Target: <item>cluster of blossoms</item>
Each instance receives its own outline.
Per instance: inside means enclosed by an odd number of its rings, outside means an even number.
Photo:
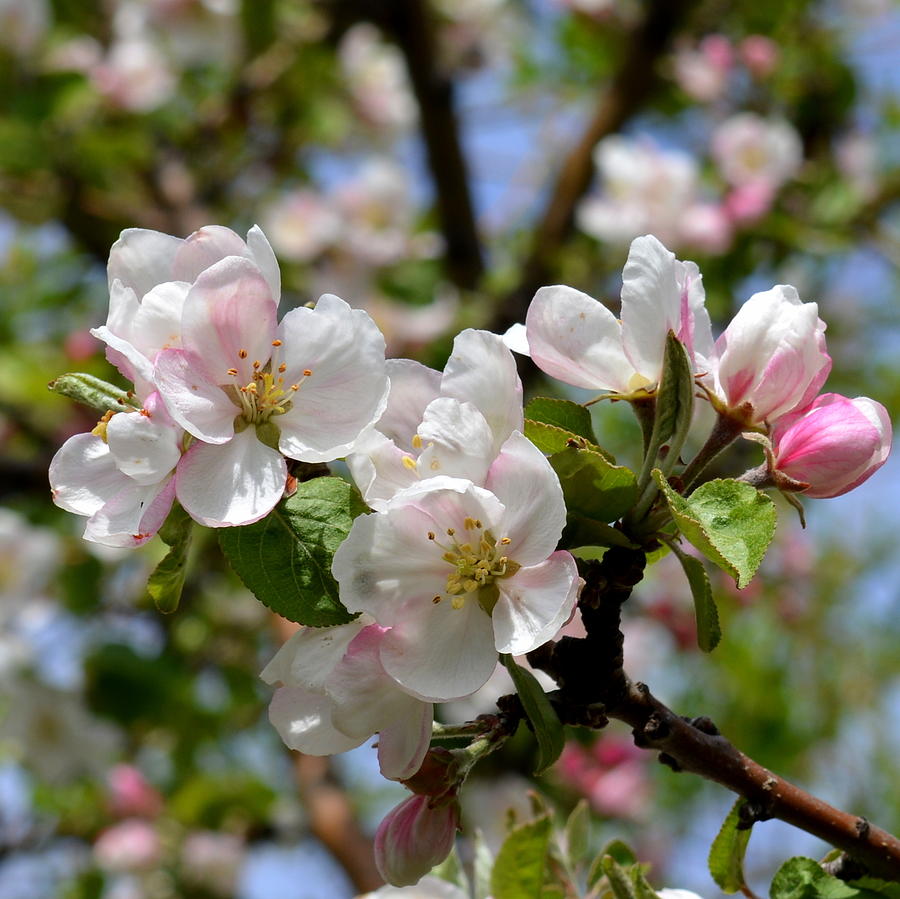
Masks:
[[[837,496],[859,484],[884,463],[890,447],[890,423],[881,404],[820,393],[831,366],[816,303],[802,303],[795,289],[784,284],[752,296],[714,342],[700,272],[648,235],[634,240],[623,273],[621,320],[593,298],[564,285],[539,289],[522,324],[503,337],[471,328],[459,334],[442,373],[409,359],[385,360],[383,337],[367,314],[326,293],[313,308],[294,308],[277,323],[281,275],[263,231],[253,227],[245,240],[226,228],[209,226],[183,240],[143,230],[126,231],[112,249],[109,262],[110,310],[106,325],[92,332],[107,344],[107,358],[134,383],[134,407],[107,413],[92,432],[70,438],[53,459],[50,475],[56,504],[89,518],[85,538],[114,545],[138,545],[157,533],[176,498],[194,521],[217,528],[260,521],[291,488],[286,459],[317,464],[343,458],[370,512],[357,517],[333,556],[332,571],[344,607],[358,617],[343,625],[298,630],[262,671],[263,680],[277,685],[269,716],[287,746],[315,756],[343,752],[378,735],[378,760],[384,776],[403,782],[413,793],[383,820],[376,837],[376,860],[385,879],[399,887],[416,882],[451,851],[460,817],[458,792],[477,755],[431,747],[434,704],[469,697],[490,679],[501,656],[527,654],[553,639],[574,613],[582,582],[573,555],[558,548],[568,514],[560,481],[545,454],[525,437],[521,386],[511,348],[527,353],[544,372],[568,384],[638,401],[652,396],[662,380],[668,334],[673,333],[687,352],[693,381],[718,415],[715,450],[741,434],[764,444],[766,462],[743,477],[752,484],[820,497]],[[682,475],[687,490],[698,475],[688,467]]]

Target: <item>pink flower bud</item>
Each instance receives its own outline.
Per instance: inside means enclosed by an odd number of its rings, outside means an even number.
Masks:
[[[154,817],[161,812],[163,805],[162,796],[147,781],[139,770],[131,765],[121,764],[113,767],[107,774],[110,810],[116,815],[122,817],[133,816]]]
[[[842,495],[862,483],[884,464],[891,448],[892,428],[886,409],[879,403],[863,396],[852,400],[837,394],[824,394],[803,410],[786,415],[776,421],[772,434],[775,479],[780,474],[800,483],[810,485],[803,492],[809,497],[826,498]]]
[[[765,77],[773,71],[777,65],[780,57],[780,51],[778,45],[768,37],[761,35],[750,35],[741,42],[739,52],[744,63],[753,75],[761,78]]]
[[[700,50],[704,58],[716,69],[726,72],[732,66],[734,57],[733,48],[729,38],[721,34],[713,34],[704,37],[700,43]]]
[[[816,303],[802,303],[795,288],[788,285],[778,285],[767,291],[755,294],[743,305],[716,343],[717,367],[717,392],[731,410],[741,410],[749,426],[776,419],[795,409],[805,407],[816,396],[831,369],[831,360],[826,351],[824,334],[825,325],[819,318]]]
[[[394,886],[405,886],[414,884],[448,856],[452,849],[459,824],[460,808],[455,798],[434,808],[429,806],[430,797],[423,795],[413,795],[393,809],[380,824],[375,837],[374,848],[376,865],[383,878]]]

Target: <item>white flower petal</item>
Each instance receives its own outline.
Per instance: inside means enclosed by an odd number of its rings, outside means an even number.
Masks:
[[[67,440],[54,456],[49,466],[49,477],[54,503],[62,509],[80,515],[92,515],[121,490],[128,478],[119,471],[107,444],[98,436],[88,433],[73,436]]]
[[[417,473],[421,479],[442,475],[467,479],[478,485],[483,484],[489,467],[495,456],[493,432],[484,417],[475,405],[448,397],[440,397],[429,403],[418,431],[425,447],[418,459]]]
[[[390,359],[386,364],[390,382],[390,392],[386,409],[377,423],[377,429],[394,441],[400,449],[407,451],[412,450],[412,440],[423,417],[425,409],[431,401],[440,395],[442,374],[411,359]]]
[[[259,268],[269,285],[272,296],[277,304],[281,296],[281,279],[279,266],[274,252],[268,240],[259,225],[255,225],[248,231],[246,243],[252,258]]]
[[[123,477],[122,489],[88,520],[83,537],[87,540],[110,546],[135,547],[147,542],[157,533],[171,509],[174,498],[174,477],[169,477],[155,484],[141,485],[130,479]]]
[[[110,288],[117,279],[133,290],[139,299],[156,285],[172,279],[173,261],[184,240],[156,231],[136,228],[124,230],[111,249],[107,269]]]
[[[511,351],[530,357],[530,349],[527,337],[527,329],[525,323],[516,323],[509,327],[502,337],[504,343]]]
[[[418,475],[414,469],[403,463],[403,459],[412,457],[410,453],[401,451],[394,442],[377,431],[373,431],[367,437],[360,451],[347,455],[346,462],[354,481],[370,507],[379,510],[400,491],[418,481]]]
[[[514,432],[489,470],[485,485],[505,506],[500,532],[494,536],[509,538],[508,555],[520,565],[532,565],[543,561],[555,550],[566,522],[566,508],[558,477],[543,454],[522,434]]]
[[[287,746],[307,754],[321,756],[344,752],[361,744],[363,740],[350,738],[333,727],[331,720],[331,700],[323,694],[315,693],[294,687],[284,687],[276,690],[269,707],[269,719]]]
[[[433,704],[409,698],[410,701],[406,709],[406,713],[379,731],[378,746],[378,757],[381,773],[386,778],[394,780],[404,780],[416,773],[421,766],[431,742],[433,717]]]
[[[500,336],[486,331],[467,329],[455,338],[452,352],[445,366],[441,384],[441,394],[465,402],[472,402],[482,413],[494,435],[495,452],[512,431],[523,427],[522,388],[514,358]]]
[[[190,282],[194,282],[200,274],[215,264],[230,256],[244,257],[248,255],[246,242],[232,230],[224,226],[210,225],[201,228],[183,241],[174,258],[172,269],[174,279]]]
[[[634,369],[623,351],[621,325],[604,305],[585,294],[567,286],[557,285],[539,289],[529,307],[526,319],[527,336],[532,359],[546,373],[574,386],[625,393],[630,392]]]
[[[283,495],[287,473],[285,461],[279,453],[259,441],[253,428],[249,427],[222,445],[194,444],[182,458],[176,473],[176,490],[179,501],[192,518],[209,527],[235,526],[252,523],[262,518],[271,511]]]
[[[128,341],[113,334],[105,325],[90,331],[92,335],[107,344],[107,358],[121,373],[134,382],[137,389],[140,380],[146,384],[153,383],[153,366],[150,361],[141,351]],[[143,391],[139,389],[137,394],[141,395]]]
[[[157,285],[145,295],[131,322],[131,342],[151,360],[162,349],[181,346],[182,320],[183,306],[191,285],[182,281],[170,281]]]
[[[181,430],[140,412],[115,414],[107,424],[107,442],[118,469],[141,485],[156,484],[174,468],[181,456],[179,441]]]
[[[580,581],[574,559],[568,552],[558,551],[540,564],[520,569],[514,576],[499,580],[500,597],[492,613],[496,649],[501,653],[522,654],[529,652],[551,639],[570,618],[575,608]]]

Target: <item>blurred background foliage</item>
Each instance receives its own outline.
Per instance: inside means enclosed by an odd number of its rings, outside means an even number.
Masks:
[[[373,883],[358,850],[402,790],[377,778],[370,748],[325,763],[291,759],[266,721],[267,690],[256,676],[285,633],[231,575],[209,533],[196,542],[182,608],[162,617],[145,595],[146,576],[164,552],[159,542],[126,555],[81,541],[81,522],[52,507],[45,478],[49,459],[66,437],[94,426],[90,414],[47,392],[46,381],[69,369],[117,379],[87,329],[106,320],[106,254],[122,228],[144,227],[184,236],[204,224],[262,225],[282,262],[283,311],[330,291],[371,312],[388,337],[389,351],[441,366],[460,327],[502,329],[521,318],[536,287],[568,283],[615,306],[629,239],[648,231],[700,266],[717,326],[755,290],[786,282],[819,303],[835,365],[828,389],[873,397],[900,412],[897,269],[900,258],[900,11],[887,0],[138,0],[0,0],[0,723],[0,895],[6,898],[350,897]],[[725,639],[711,657],[697,652],[688,590],[666,559],[653,568],[627,609],[626,667],[684,715],[706,714],[758,761],[896,832],[900,827],[900,707],[897,531],[900,466],[890,463],[871,483],[848,497],[812,505],[806,531],[781,507],[778,540],[755,583],[742,591],[717,581]],[[585,796],[595,817],[594,842],[625,836],[652,865],[652,882],[719,895],[705,870],[706,849],[731,801],[722,791],[659,766],[613,727],[598,735],[577,732],[557,767],[538,786],[565,812]],[[509,806],[526,809],[532,746],[524,732],[480,770],[465,794],[467,823],[497,841]],[[815,841],[774,822],[755,827],[747,876],[762,891],[778,863],[793,852],[822,853]],[[593,406],[600,440],[626,464],[635,462],[636,426],[620,403]],[[447,721],[484,712],[509,686],[500,673],[476,698],[444,709]],[[336,840],[319,801],[325,789],[347,819]],[[562,390],[523,368],[528,395]],[[749,451],[725,462],[732,473],[759,460]]]

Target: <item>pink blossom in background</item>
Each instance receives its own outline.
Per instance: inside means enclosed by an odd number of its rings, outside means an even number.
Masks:
[[[374,847],[376,864],[382,877],[394,886],[406,886],[414,884],[448,856],[453,847],[460,819],[460,807],[455,797],[438,799],[435,807],[431,807],[432,798],[424,795],[413,795],[394,808],[382,821],[376,833]]]
[[[733,47],[729,39],[724,35],[714,34],[704,37],[696,49],[681,45],[676,52],[673,63],[675,80],[685,93],[699,102],[710,102],[716,100],[725,92],[734,59]]]
[[[776,195],[775,186],[770,182],[763,180],[756,180],[735,187],[729,191],[724,200],[723,208],[733,222],[740,225],[751,224],[757,221],[767,213],[773,205]]]
[[[138,768],[128,764],[119,764],[110,769],[106,777],[110,812],[121,817],[142,817],[153,818],[161,812],[163,805],[162,796],[145,778]]]
[[[64,339],[64,350],[70,361],[77,362],[82,362],[94,356],[100,349],[102,345],[88,330],[72,331]]]
[[[780,60],[780,49],[775,41],[763,35],[756,34],[743,38],[738,47],[738,53],[741,60],[750,72],[758,78],[765,78],[774,71]]]
[[[105,57],[90,71],[90,79],[98,91],[113,105],[132,112],[149,112],[161,106],[171,98],[177,85],[177,78],[171,69],[168,61],[155,44],[146,39],[130,38],[114,42]]]
[[[732,220],[725,206],[712,203],[698,203],[685,210],[682,223],[681,240],[687,246],[715,256],[724,252],[730,247],[733,237],[733,229]]]
[[[98,866],[109,871],[133,871],[146,870],[154,867],[160,862],[162,855],[162,848],[159,835],[153,825],[143,819],[134,818],[123,821],[107,829],[100,834],[93,846],[94,857]]]
[[[802,144],[795,128],[784,119],[772,118],[766,119],[754,113],[744,112],[732,116],[716,127],[711,139],[711,154],[724,180],[735,187],[761,181],[777,189],[796,174],[803,160]]]
[[[784,416],[775,422],[772,433],[774,471],[795,481],[810,485],[802,491],[807,496],[821,498],[840,496],[864,482],[884,464],[890,451],[892,439],[891,422],[884,406],[866,397],[850,399],[837,394],[824,394],[804,409]]]

